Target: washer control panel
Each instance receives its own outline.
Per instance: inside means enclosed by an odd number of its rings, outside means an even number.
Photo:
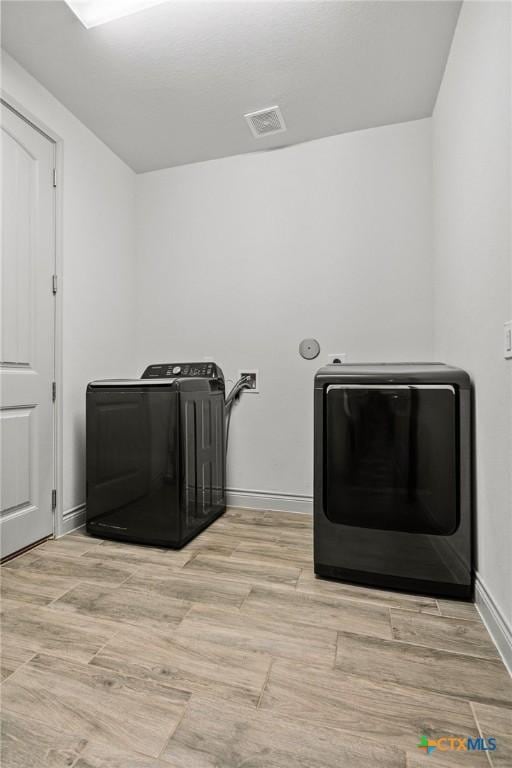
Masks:
[[[185,363],[153,364],[147,367],[141,377],[142,379],[159,378],[203,377],[204,378],[220,378],[222,374],[216,364],[212,362],[189,362]]]

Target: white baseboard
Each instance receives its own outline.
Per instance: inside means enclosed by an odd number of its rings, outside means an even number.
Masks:
[[[309,496],[303,496],[274,492],[275,493],[251,490],[233,489],[226,489],[227,505],[232,507],[293,512],[308,513],[312,514],[313,508],[313,499]]]
[[[512,628],[508,623],[481,579],[477,573],[475,583],[475,599],[476,605],[484,623],[492,638],[509,672],[512,677]]]
[[[71,532],[81,527],[85,524],[85,504],[81,504],[65,512],[63,516],[62,523],[60,528],[59,537]]]
[[[312,497],[280,493],[270,493],[251,490],[226,489],[227,505],[234,507],[265,510],[272,510],[312,514],[313,504]],[[81,504],[65,512],[63,516],[58,536],[62,536],[85,525],[85,504]]]

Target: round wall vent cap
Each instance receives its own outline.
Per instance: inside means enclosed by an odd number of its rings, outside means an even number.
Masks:
[[[320,352],[320,344],[316,339],[312,338],[308,338],[301,341],[299,346],[299,350],[300,354],[303,358],[308,360],[316,358]]]

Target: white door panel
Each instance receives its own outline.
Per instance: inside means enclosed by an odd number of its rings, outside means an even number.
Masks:
[[[54,374],[54,296],[52,290],[52,278],[55,267],[55,197],[53,183],[55,144],[3,104],[1,110],[2,164],[2,256],[1,285],[2,315],[0,355],[0,430],[1,434],[0,465],[1,476],[0,515],[1,556],[6,556],[52,533],[53,529],[52,495],[54,455],[52,385]]]

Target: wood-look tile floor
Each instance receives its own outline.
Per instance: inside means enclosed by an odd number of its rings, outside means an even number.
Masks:
[[[413,768],[457,766],[512,767],[512,682],[473,605],[316,579],[313,572],[311,518],[306,515],[232,509],[180,552],[97,540],[79,531],[36,548],[2,566],[2,768],[293,768]],[[495,753],[435,752],[426,756],[415,746],[421,736],[495,736],[499,747]]]

